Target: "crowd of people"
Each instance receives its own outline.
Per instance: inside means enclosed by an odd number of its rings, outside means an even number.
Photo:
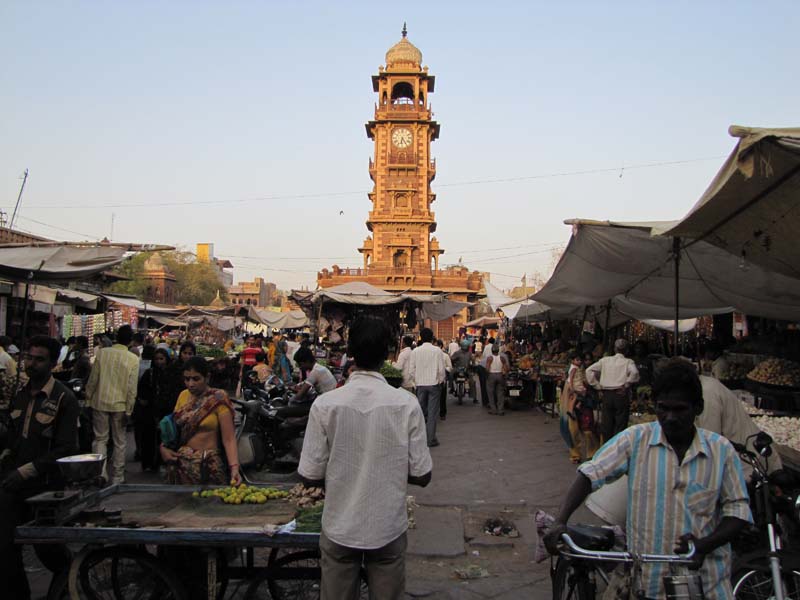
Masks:
[[[0,337],[0,380],[7,381],[11,372],[21,375],[4,397],[0,465],[0,563],[7,567],[13,597],[30,597],[21,556],[13,541],[14,525],[30,517],[26,498],[64,483],[54,461],[80,451],[77,427],[85,410],[90,410],[92,452],[111,456],[102,475],[109,483],[125,482],[128,420],[133,423],[137,457],[144,470],[163,471],[168,481],[178,484],[237,484],[242,480],[230,397],[253,378],[261,384],[272,378],[293,389],[295,402],[308,405],[308,420],[298,472],[307,484],[327,488],[321,538],[323,598],[342,598],[354,593],[364,564],[375,598],[403,597],[407,484],[426,486],[432,479],[431,448],[438,446],[437,425],[445,419],[457,372],[467,372],[468,397],[495,417],[505,415],[506,375],[527,356],[563,353],[562,343],[535,341],[526,344],[483,337],[436,340],[432,329],[421,328],[418,338],[403,336],[393,365],[403,373],[400,389],[390,386],[380,373],[394,340],[384,320],[363,316],[351,324],[341,382],[318,360],[308,337],[248,335],[237,358],[199,358],[194,342],[154,340],[123,326],[112,335],[96,337],[91,357],[87,338],[73,338],[65,344],[44,336],[30,337],[22,355],[24,370],[20,371],[11,339]],[[698,375],[692,363],[681,359],[653,359],[640,339],[629,353],[628,341],[619,339],[606,357],[594,344],[571,351],[559,399],[568,434],[570,459],[581,466],[545,542],[554,553],[571,514],[591,492],[627,474],[628,542],[630,551],[665,553],[684,550],[690,540],[696,545],[706,599],[729,596],[730,541],[751,519],[741,465],[729,440],[744,443],[757,429],[732,393],[712,376]],[[656,421],[629,426],[630,405],[644,386],[651,391]],[[646,567],[642,580],[647,598],[660,596],[659,567]],[[85,381],[85,409],[64,380]],[[55,548],[37,548],[51,566],[67,559]],[[710,364],[721,369],[714,345],[709,345]],[[777,456],[771,470],[781,469]]]

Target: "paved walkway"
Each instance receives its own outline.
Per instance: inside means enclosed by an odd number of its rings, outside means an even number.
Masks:
[[[407,567],[407,593],[409,598],[425,598],[430,600],[491,598],[501,600],[550,598],[549,560],[537,565],[533,560],[533,550],[537,541],[532,515],[538,508],[554,512],[575,474],[558,431],[558,421],[536,410],[506,411],[505,416],[491,416],[479,405],[469,402],[459,407],[450,397],[448,419],[439,425],[440,446],[432,449],[434,463],[433,480],[427,488],[408,488],[419,506],[415,510],[417,527],[410,531]],[[483,532],[483,524],[489,518],[499,518],[513,523],[521,535],[515,538],[489,536]],[[38,567],[32,559],[29,574],[35,598],[44,597],[50,574]],[[132,482],[157,482],[153,474],[141,474],[138,464],[129,463],[128,480]],[[460,580],[454,572],[471,566],[484,569],[483,578]]]
[[[451,398],[447,420],[440,424],[438,436],[442,446],[432,449],[434,464],[432,483],[425,489],[410,488],[422,515],[428,511],[449,511],[449,518],[418,518],[417,528],[410,533],[412,543],[409,550],[407,591],[409,596],[434,600],[455,598],[472,599],[484,598],[511,599],[551,598],[549,560],[537,565],[532,558],[537,539],[532,516],[538,508],[554,513],[574,476],[574,467],[570,462],[555,419],[536,410],[509,411],[503,416],[490,416],[480,405],[466,404],[459,407]],[[483,525],[488,518],[497,518],[512,522],[519,529],[520,537],[512,538],[491,536],[483,532]],[[462,537],[463,552],[459,555],[435,556],[435,549],[447,540],[455,541],[458,534]],[[464,569],[471,565],[480,567],[488,577],[460,581],[455,574],[456,569]],[[453,523],[460,523],[462,529],[455,535]]]

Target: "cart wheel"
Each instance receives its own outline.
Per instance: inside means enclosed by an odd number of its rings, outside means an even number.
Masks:
[[[228,560],[224,551],[219,549],[202,549],[183,546],[158,546],[156,557],[160,565],[178,575],[188,595],[193,598],[209,598],[209,567],[214,567],[214,598],[220,600],[224,597],[229,583]]]
[[[306,550],[281,554],[279,549],[275,548],[270,555],[268,566],[272,569],[286,569],[285,578],[282,574],[277,576],[273,575],[253,582],[248,589],[245,598],[255,600],[263,597],[264,582],[273,600],[318,600],[320,596],[320,550]],[[368,599],[368,593],[365,574],[362,569],[359,599]]]
[[[78,574],[81,596],[93,600],[125,600],[129,599],[168,600],[187,600],[187,595],[181,582],[174,574],[163,568],[155,558],[144,552],[122,547],[106,547],[90,551],[84,558],[79,568]]]

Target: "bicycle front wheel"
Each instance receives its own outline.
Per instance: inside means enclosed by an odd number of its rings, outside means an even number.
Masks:
[[[552,578],[553,600],[594,600],[595,596],[595,586],[588,573],[586,567],[568,558],[559,557]]]
[[[734,600],[768,600],[775,597],[771,572],[767,566],[763,569],[751,569],[738,572],[732,577]],[[783,571],[782,578],[786,600],[800,600],[800,571]]]

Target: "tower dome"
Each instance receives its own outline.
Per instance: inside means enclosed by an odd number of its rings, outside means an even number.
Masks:
[[[404,22],[402,33],[402,39],[388,50],[386,54],[386,67],[389,68],[397,66],[414,66],[420,68],[422,61],[422,55],[421,51],[408,41],[406,26]]]

